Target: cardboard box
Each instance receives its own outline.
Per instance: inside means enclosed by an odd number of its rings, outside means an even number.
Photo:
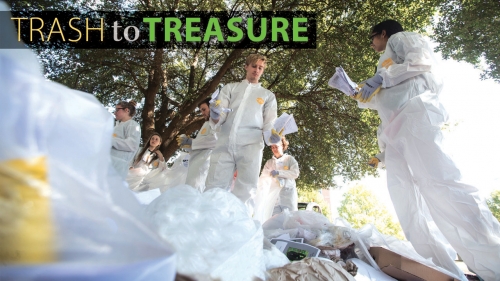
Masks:
[[[384,248],[380,247],[371,247],[369,251],[374,260],[383,272],[396,279],[402,281],[458,281],[456,279],[437,270],[406,257]]]

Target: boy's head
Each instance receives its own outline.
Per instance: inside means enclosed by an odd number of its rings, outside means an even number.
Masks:
[[[370,35],[371,43],[370,45],[375,51],[380,52],[385,50],[388,39],[394,34],[399,32],[404,31],[400,23],[394,20],[386,20],[372,27]]]
[[[198,106],[199,109],[206,121],[208,121],[210,117],[210,112],[209,103],[211,99],[212,98],[206,98],[206,99],[199,103]]]
[[[263,73],[266,66],[267,59],[265,56],[258,54],[250,54],[246,59],[245,66],[246,74],[246,78],[249,82],[254,83],[258,83],[258,82],[260,78]]]

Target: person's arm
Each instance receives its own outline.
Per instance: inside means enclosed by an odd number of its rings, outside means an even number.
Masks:
[[[134,122],[129,123],[125,128],[125,138],[123,138],[113,137],[112,142],[112,147],[118,150],[123,151],[127,151],[134,152],[138,149],[141,133],[140,128],[138,124]]]
[[[270,176],[271,171],[273,170],[272,159],[270,159],[266,161],[266,163],[263,168],[261,172],[261,176]]]
[[[269,90],[269,96],[264,104],[263,113],[263,132],[270,131],[274,128],[274,124],[276,119],[277,119],[277,103],[275,95],[271,92]]]
[[[217,138],[215,132],[211,127],[210,123],[209,122],[205,122],[198,133],[198,135],[193,139],[192,140],[191,148],[194,150],[203,149],[212,149],[216,146]]]
[[[222,88],[218,97],[217,100],[220,100],[220,103],[218,107],[221,109],[219,119],[217,120],[210,118],[210,124],[213,129],[216,129],[220,127],[225,121],[227,117],[227,114],[231,113],[222,111],[223,108],[228,108],[231,96],[232,85],[228,84]],[[214,105],[210,104],[210,108]]]
[[[383,82],[382,87],[385,88],[394,86],[408,79],[432,70],[432,66],[435,62],[433,52],[425,38],[419,34],[413,33],[400,32],[392,35],[387,44],[387,48],[390,48],[392,52],[394,52],[397,58],[396,61],[389,60],[382,62],[383,67],[379,70],[378,74],[383,77]]]
[[[166,160],[160,150],[156,150],[155,153],[156,153],[158,157],[157,161],[159,161],[158,166],[161,170],[163,170],[167,168],[166,164]]]
[[[279,170],[278,169],[279,174],[278,177],[283,178],[291,179],[295,179],[298,178],[299,174],[299,169],[298,162],[291,156],[289,156],[289,165],[287,168],[289,169]]]

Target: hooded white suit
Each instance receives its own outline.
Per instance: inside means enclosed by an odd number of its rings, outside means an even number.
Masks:
[[[453,261],[454,254],[448,243],[458,252],[468,266],[486,280],[500,280],[500,225],[490,212],[483,198],[479,196],[477,188],[461,182],[461,173],[453,161],[443,150],[441,146],[442,133],[440,127],[447,119],[447,114],[438,97],[442,87],[441,80],[436,76],[433,52],[423,36],[409,32],[399,32],[389,38],[384,54],[380,58],[377,71],[383,78],[382,90],[368,103],[359,105],[377,110],[382,122],[378,131],[379,146],[385,157],[381,157],[387,168],[388,188],[400,222],[407,238],[413,245],[417,252],[426,258],[432,258],[435,263],[466,280]]]

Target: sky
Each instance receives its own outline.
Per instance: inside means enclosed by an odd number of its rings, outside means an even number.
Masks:
[[[449,114],[449,119],[451,124],[458,122],[458,126],[453,126],[450,131],[445,131],[443,145],[453,158],[461,170],[464,182],[474,185],[479,189],[481,195],[487,198],[494,189],[500,190],[500,85],[491,80],[480,80],[481,71],[470,64],[451,60],[442,60],[439,53],[437,54],[444,81],[444,88],[440,97]],[[375,194],[379,200],[383,202],[396,219],[394,210],[387,190],[385,170],[379,170],[379,177],[368,176],[359,181],[343,182],[339,177],[337,182],[341,188],[331,191],[332,218],[338,217],[337,209],[344,193],[350,188],[361,183]]]

